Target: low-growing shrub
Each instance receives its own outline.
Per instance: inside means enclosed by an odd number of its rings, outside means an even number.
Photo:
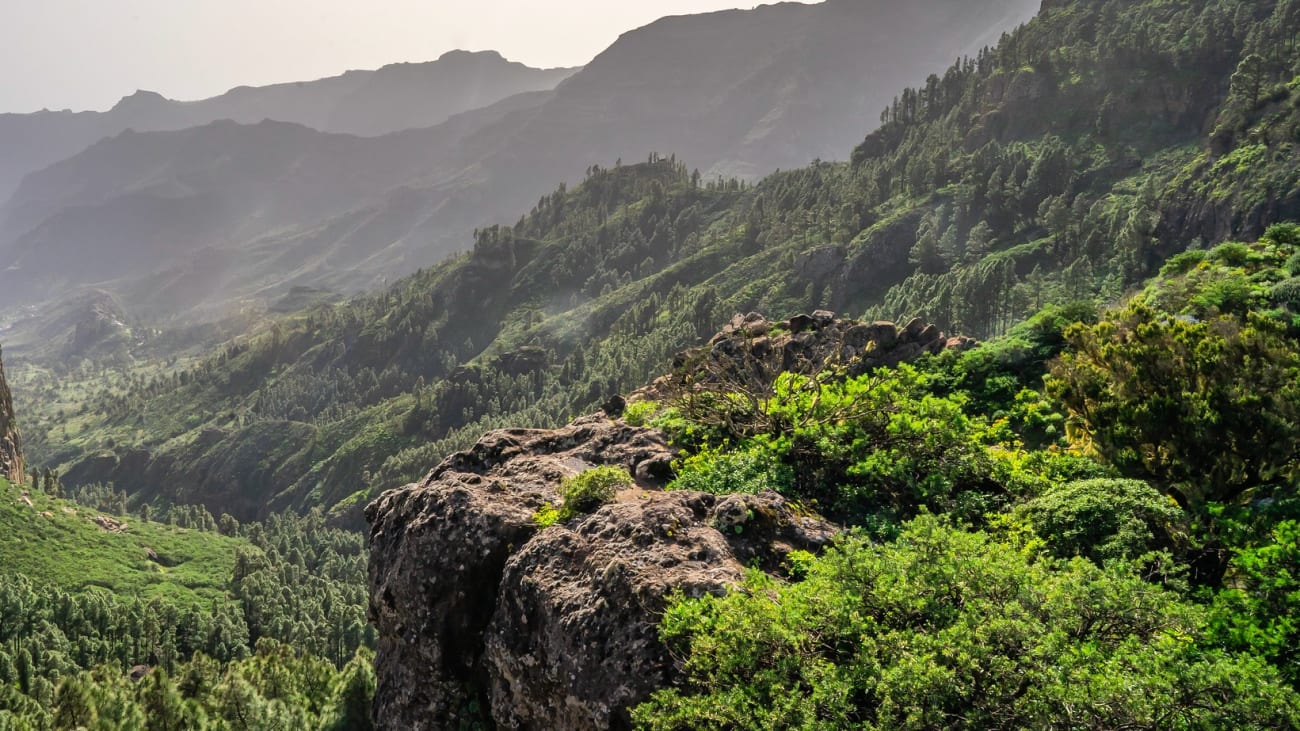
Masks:
[[[752,448],[747,450],[730,453],[713,450],[706,450],[683,460],[678,470],[679,477],[670,484],[669,489],[697,491],[721,495],[728,494],[755,494],[770,490],[789,495],[794,482],[793,469],[782,463],[766,450]]]
[[[627,471],[619,468],[606,466],[592,469],[564,480],[560,489],[563,499],[563,505],[558,508],[548,505],[541,508],[533,516],[534,521],[541,527],[547,527],[556,523],[565,521],[581,513],[589,513],[614,500],[619,489],[633,485],[633,481]]]

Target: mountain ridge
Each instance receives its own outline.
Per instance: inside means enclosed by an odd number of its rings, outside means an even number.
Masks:
[[[11,146],[15,153],[0,162],[0,199],[8,198],[23,176],[75,154],[97,141],[132,128],[138,132],[177,130],[225,119],[252,124],[268,119],[298,123],[325,132],[377,135],[409,129],[437,126],[455,115],[493,104],[518,93],[552,89],[577,69],[535,69],[507,60],[497,51],[477,52],[451,51],[434,61],[387,65],[375,70],[355,70],[313,81],[290,82],[261,86],[239,86],[217,96],[193,101],[176,101],[153,91],[141,90],[122,98],[107,112],[42,111],[29,114],[0,113],[0,144]]]
[[[671,153],[700,167],[703,178],[735,174],[754,178],[779,167],[800,166],[817,157],[845,156],[900,85],[940,70],[977,38],[1015,17],[1027,16],[1038,0],[984,0],[974,3],[928,0],[924,4],[854,3],[838,1],[814,5],[790,4],[669,19],[632,31],[546,96],[513,97],[483,112],[474,129],[442,127],[337,143],[399,158],[387,171],[364,162],[358,175],[335,163],[336,154],[323,136],[315,157],[327,172],[309,181],[290,178],[257,210],[217,192],[234,223],[220,232],[246,231],[228,242],[213,235],[178,245],[178,256],[166,268],[188,270],[192,279],[202,280],[197,266],[183,261],[193,249],[216,250],[237,265],[225,279],[183,289],[196,295],[191,307],[207,311],[265,291],[258,279],[355,293],[467,249],[473,229],[518,215],[555,181],[578,182],[589,167]],[[52,169],[32,175],[8,205],[4,231],[20,250],[57,244],[34,233],[44,215],[73,209],[86,179],[94,174],[92,155],[84,153],[67,162],[64,179],[41,206],[30,205],[32,182],[52,177]],[[314,197],[313,184],[327,191],[343,175],[370,186],[329,211],[281,210],[270,218],[298,221],[294,227],[264,226],[255,232],[260,209],[276,207],[288,196]],[[93,250],[103,231],[132,242],[160,235],[147,230],[113,233],[120,224],[108,219],[67,233],[63,246]],[[49,275],[59,267],[53,257],[43,268],[12,273],[10,288],[46,281],[45,292],[76,283]],[[342,266],[304,265],[296,252],[309,240],[317,250],[337,251]],[[219,218],[219,209],[199,202],[154,197],[158,207],[193,205]],[[169,300],[164,303],[129,302],[171,314],[186,311],[186,303]],[[166,133],[142,133],[131,144],[167,146]],[[227,150],[211,150],[201,168],[220,167]],[[128,178],[108,193],[128,197],[137,181]],[[189,182],[173,178],[166,187],[185,191]],[[122,286],[147,293],[152,287],[136,282]],[[247,187],[267,186],[268,180],[249,177]],[[907,44],[920,33],[927,44]],[[173,163],[160,156],[153,168]],[[273,301],[284,292],[264,292]]]

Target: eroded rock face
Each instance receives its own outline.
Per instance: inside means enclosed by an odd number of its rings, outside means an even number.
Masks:
[[[14,482],[20,482],[24,479],[25,467],[21,446],[21,440],[16,424],[11,393],[5,378],[2,359],[0,361],[0,476]]]
[[[778,494],[723,497],[658,489],[672,454],[661,434],[598,415],[553,431],[508,430],[490,433],[471,449],[448,458],[420,484],[389,492],[366,509],[371,528],[371,616],[378,629],[376,721],[384,729],[453,729],[477,721],[489,727],[528,729],[628,729],[628,709],[672,681],[676,669],[657,637],[657,623],[669,592],[719,593],[742,578],[745,567],[755,565],[777,573],[790,550],[815,550],[832,540],[834,526],[793,513]],[[619,467],[642,477],[613,503],[566,523],[540,529],[532,517],[543,504],[557,502],[561,479],[601,464]]]

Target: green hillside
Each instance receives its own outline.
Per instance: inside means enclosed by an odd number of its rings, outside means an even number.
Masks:
[[[263,685],[244,690],[243,707],[277,701],[283,707],[265,712],[307,719],[336,713],[346,702],[328,706],[335,685],[370,681],[367,649],[374,641],[365,626],[364,547],[360,536],[327,528],[321,516],[273,518],[265,523],[240,525],[225,515],[219,523],[201,509],[175,508],[161,522],[119,513],[126,495],[103,489],[80,491],[78,503],[0,480],[0,709],[0,728],[70,728],[51,713],[73,690],[100,698],[117,695],[118,712],[103,708],[95,718],[83,718],[82,726],[102,728],[144,728],[143,719],[115,715],[138,704],[146,716],[165,711],[128,678],[128,670],[141,667],[165,680],[167,674],[209,677],[210,687],[233,683],[244,673],[280,673],[313,678],[316,685],[294,689],[295,697]],[[62,681],[92,669],[97,675],[90,685],[70,685]],[[241,711],[214,702],[211,715],[219,718]],[[364,694],[351,705],[366,705]]]
[[[25,575],[66,591],[99,588],[112,595],[168,600],[184,607],[202,607],[227,596],[238,549],[252,549],[247,541],[198,530],[190,530],[155,522],[143,522],[136,516],[116,516],[0,481],[0,555],[5,556],[0,575]]]

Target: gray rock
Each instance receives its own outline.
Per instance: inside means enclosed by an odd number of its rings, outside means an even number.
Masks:
[[[18,484],[25,480],[25,465],[17,423],[13,409],[12,397],[4,375],[3,363],[0,361],[0,476]]]
[[[371,528],[371,616],[378,630],[376,712],[379,729],[447,729],[482,723],[485,727],[539,729],[628,729],[628,709],[676,678],[676,665],[657,637],[657,621],[670,591],[696,595],[724,592],[752,564],[777,573],[791,549],[815,550],[833,539],[834,526],[793,513],[776,493],[722,498],[700,493],[646,491],[644,484],[621,491],[615,503],[542,530],[533,519],[539,507],[557,502],[560,480],[596,465],[622,466],[644,477],[658,476],[671,465],[672,453],[661,434],[596,415],[554,431],[507,430],[487,434],[475,447],[446,459],[422,483],[386,493],[366,509]]]

